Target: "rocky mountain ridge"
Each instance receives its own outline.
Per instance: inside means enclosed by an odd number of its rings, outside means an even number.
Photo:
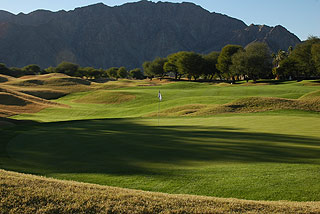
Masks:
[[[114,66],[125,66],[129,68],[140,67],[144,61],[153,59],[158,56],[164,57],[171,53],[179,51],[193,51],[201,53],[208,53],[212,51],[218,51],[227,44],[238,44],[244,46],[255,41],[262,41],[267,43],[272,51],[280,49],[286,49],[301,42],[298,37],[291,33],[281,26],[270,27],[263,25],[253,25],[247,26],[243,21],[221,14],[208,11],[192,3],[184,3],[152,2],[144,0],[138,2],[125,4],[120,6],[110,7],[101,3],[88,6],[69,11],[63,11],[54,12],[43,10],[39,10],[26,14],[21,13],[17,15],[4,11],[0,11],[0,61],[8,65],[21,67],[30,64],[37,64],[44,68],[50,66],[54,66],[63,61],[75,62],[82,66],[92,66],[98,68],[106,68]]]

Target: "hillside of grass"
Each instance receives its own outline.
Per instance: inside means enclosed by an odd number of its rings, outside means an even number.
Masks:
[[[79,120],[86,119],[136,117],[154,117],[158,116],[158,100],[157,95],[160,89],[163,99],[160,105],[160,116],[164,117],[168,116],[172,117],[179,116],[206,116],[229,113],[242,113],[263,112],[285,110],[294,110],[319,112],[319,102],[315,99],[303,99],[301,97],[319,90],[320,86],[317,82],[311,81],[294,82],[296,81],[287,82],[251,83],[234,84],[234,85],[223,83],[214,84],[210,83],[184,82],[152,81],[146,80],[140,81],[123,80],[97,84],[92,90],[71,93],[54,101],[72,107],[68,109],[54,108],[46,109],[36,114],[29,115],[25,114],[17,116],[16,119],[28,119],[46,122],[53,121]]]
[[[51,107],[56,107],[63,108],[61,107],[66,107],[68,106],[62,104],[50,101],[42,98],[17,91],[11,89],[7,89],[7,87],[0,86],[0,117],[7,117],[12,116],[17,114],[28,113],[34,113],[38,112],[43,109]]]
[[[268,82],[231,84],[222,83],[178,82],[140,80],[142,81],[125,80],[86,84],[86,80],[73,80],[66,84],[64,82],[69,77],[51,75],[26,77],[8,80],[0,84],[0,102],[6,102],[0,109],[6,119],[0,120],[0,169],[33,174],[60,179],[117,187],[171,194],[183,194],[216,197],[220,197],[223,204],[231,198],[270,201],[320,201],[319,171],[320,167],[320,125],[319,94],[320,86],[317,81],[287,82],[272,81]],[[45,103],[47,107],[35,112],[14,112],[11,108],[31,105]],[[80,212],[87,212],[91,209],[104,209],[100,202],[91,202],[101,204],[93,207],[83,211],[70,196],[66,202]],[[300,203],[302,211],[294,209],[287,212],[298,213],[309,212],[313,203]],[[232,211],[257,213],[256,207],[249,205],[246,200],[244,207]],[[49,206],[49,213],[54,211],[55,202],[49,201],[40,204],[26,203],[31,206]],[[208,212],[226,213],[234,203],[219,205],[217,210]],[[207,208],[207,204],[200,204],[186,210],[204,212],[201,207]],[[283,203],[284,208],[272,208],[270,212],[284,212],[290,205]],[[119,203],[119,209],[124,206],[123,197],[116,202],[110,202],[113,209]],[[14,200],[30,201],[20,192]],[[169,199],[163,206],[175,210]],[[264,213],[269,213],[270,204],[279,202],[260,202],[269,204]],[[140,209],[147,209],[149,202],[144,201]],[[159,104],[158,95],[159,89],[163,98]],[[50,92],[60,94],[57,98],[51,97]],[[148,212],[155,212],[153,205]],[[40,97],[47,92],[49,97]],[[132,204],[125,209],[131,211]],[[9,209],[18,209],[18,205]],[[6,190],[11,185],[5,184]],[[127,197],[127,192],[121,196]],[[19,192],[16,188],[13,193]]]
[[[0,170],[0,196],[1,200],[0,207],[0,213],[89,213],[157,213],[316,213],[320,212],[320,202],[278,202],[250,201],[234,199],[229,199],[184,195],[174,195],[125,189],[89,184],[51,179]]]

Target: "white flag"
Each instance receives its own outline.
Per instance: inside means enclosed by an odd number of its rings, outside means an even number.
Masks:
[[[158,95],[159,101],[162,101],[162,96],[160,92],[160,89]]]

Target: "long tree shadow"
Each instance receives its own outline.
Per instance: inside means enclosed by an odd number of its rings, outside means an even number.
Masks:
[[[2,144],[6,146],[6,150],[0,153],[6,153],[12,162],[6,161],[6,169],[22,169],[26,172],[34,173],[46,171],[52,173],[94,173],[117,174],[155,174],[159,172],[148,165],[153,164],[163,164],[186,165],[193,162],[246,162],[251,163],[268,162],[291,163],[310,163],[319,164],[320,150],[320,139],[316,138],[266,133],[250,133],[245,130],[214,126],[210,127],[174,126],[152,126],[144,125],[133,119],[106,119],[102,120],[88,120],[50,123],[32,126],[26,131]]]

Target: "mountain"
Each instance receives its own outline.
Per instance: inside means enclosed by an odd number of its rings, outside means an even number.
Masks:
[[[160,2],[156,3],[145,0],[137,2],[125,4],[121,6],[110,7],[101,3],[88,6],[69,11],[63,11],[54,12],[43,10],[38,10],[28,14],[21,13],[16,15],[0,10],[0,61],[8,65],[21,67],[30,64],[37,64],[44,68],[57,65],[62,61],[74,62],[82,66],[92,66],[98,68],[108,68],[114,66],[125,66],[129,68],[140,67],[144,61],[153,59],[158,56],[164,57],[178,51],[193,51],[201,53],[208,53],[212,51],[218,51],[227,44],[238,44],[244,46],[255,41],[262,41],[267,43],[272,51],[280,49],[287,50],[289,46],[294,46],[302,41],[297,37],[281,26],[270,27],[263,25],[252,25],[248,26],[240,20],[217,13],[212,13],[192,3],[176,3]]]

